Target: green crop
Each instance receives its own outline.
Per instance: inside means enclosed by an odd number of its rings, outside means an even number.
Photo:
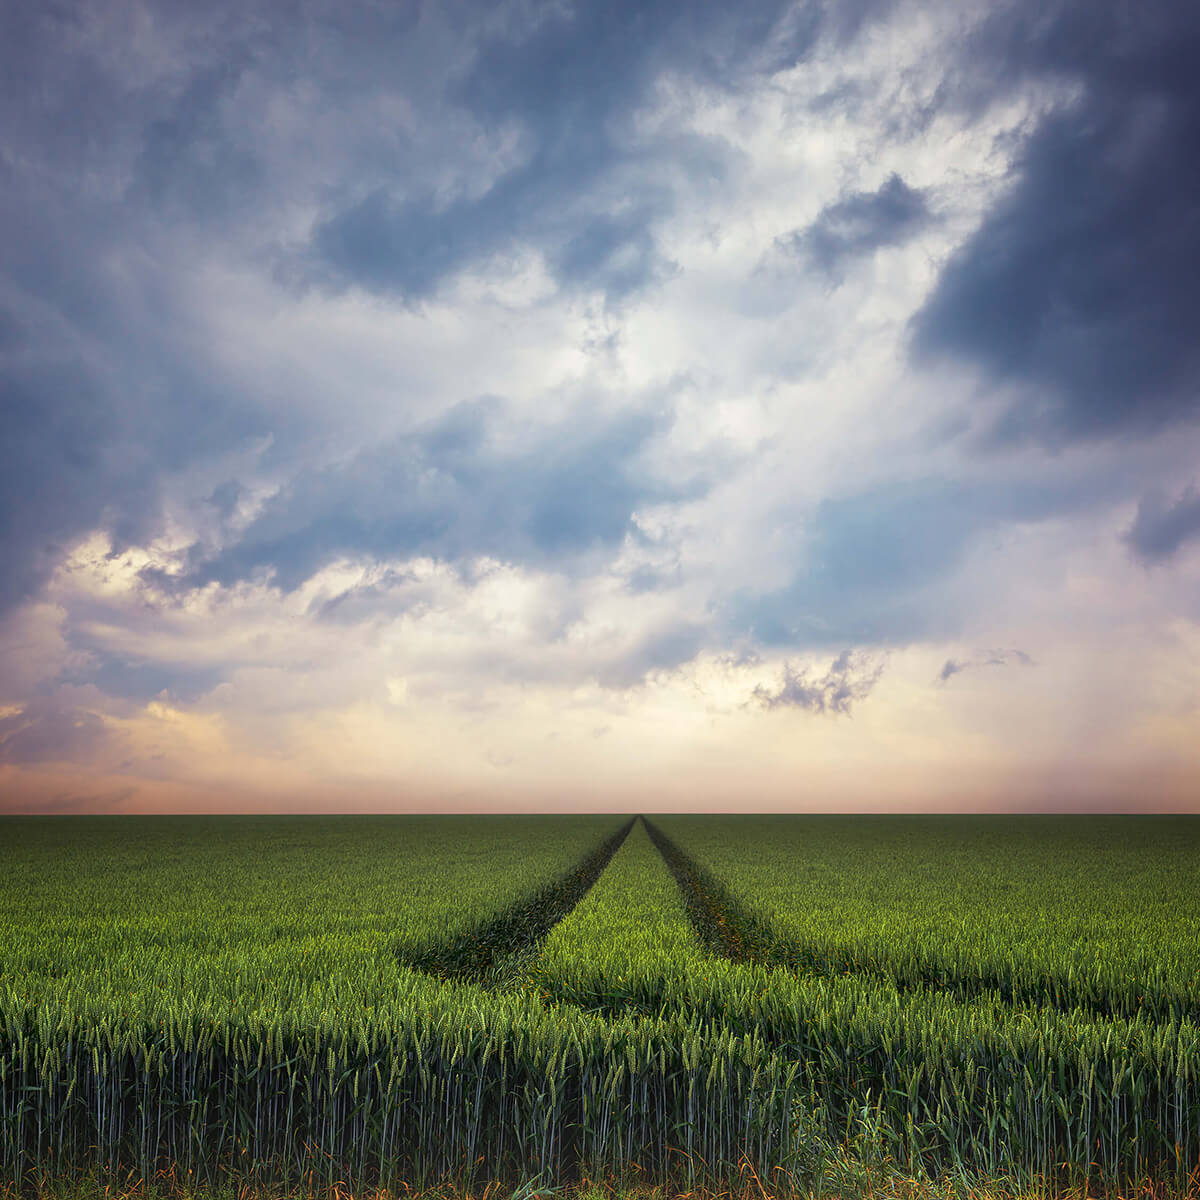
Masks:
[[[750,918],[775,934],[770,960],[812,973],[874,975],[897,983],[951,988],[967,998],[987,989],[1015,1002],[1087,1009],[1097,1015],[1200,1018],[1200,823],[1189,817],[960,817],[854,818],[822,817],[664,818],[660,825],[709,873],[723,881],[733,902]]]
[[[356,1189],[611,1177],[692,1185],[758,1177],[777,1192],[817,1186],[827,1164],[866,1147],[905,1174],[1044,1189],[1125,1188],[1148,1180],[1182,1193],[1200,1176],[1200,1032],[1196,1020],[1195,888],[1200,834],[1195,821],[937,820],[669,817],[631,828],[619,817],[176,819],[0,822],[0,1170],[14,1188],[104,1170],[122,1178]]]
[[[531,970],[531,983],[547,997],[593,1010],[615,1013],[627,1008],[679,1007],[663,999],[663,979],[682,977],[699,963],[700,949],[670,873],[639,822],[600,879],[574,911],[552,930]]]

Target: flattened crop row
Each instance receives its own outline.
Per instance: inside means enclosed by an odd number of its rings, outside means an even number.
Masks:
[[[643,817],[645,829],[674,877],[698,939],[709,952],[736,963],[772,963],[778,960],[780,947],[769,926],[740,907],[723,884],[688,855],[653,823]]]
[[[1104,1018],[1200,1019],[1200,945],[1194,935],[1200,879],[1200,822],[1179,818],[1112,818],[1100,829],[1033,819],[931,819],[746,818],[733,822],[719,818],[671,816],[654,833],[683,890],[702,941],[733,960],[767,963],[809,975],[873,977],[901,988],[940,989],[966,1000],[991,992],[1012,1005],[1046,1007]]]
[[[806,945],[782,934],[738,900],[732,889],[649,820],[646,827],[676,879],[699,939],[711,952],[738,963],[758,963],[805,975],[835,978],[851,975],[873,978],[900,989],[939,990],[969,1002],[989,993],[1011,1006],[1046,1007],[1102,1018],[1197,1019],[1200,1009],[1194,994],[1142,979],[1093,981],[997,962],[990,964],[982,959],[957,964],[931,951],[896,946],[883,951],[828,942]]]
[[[1118,1181],[1145,1177],[1181,1181],[1200,1166],[1200,1030],[1189,1019],[1112,1019],[1042,1007],[1016,1011],[995,994],[962,999],[947,990],[900,986],[869,974],[815,975],[773,965],[777,951],[769,929],[739,908],[715,879],[647,821],[647,829],[673,871],[698,933],[713,957],[675,969],[641,972],[634,1001],[642,1012],[687,1013],[698,1026],[752,1038],[800,1068],[800,1078],[811,1088],[831,1139],[871,1107],[897,1160],[927,1171],[965,1166],[1035,1180],[1078,1180],[1080,1171]]]
[[[633,827],[635,817],[591,851],[571,870],[485,923],[448,939],[400,943],[396,953],[403,964],[442,978],[486,979],[495,973],[504,960],[536,945],[575,907],[597,880]]]

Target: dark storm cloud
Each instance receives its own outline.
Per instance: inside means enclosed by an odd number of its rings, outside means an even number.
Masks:
[[[0,450],[6,467],[0,473],[0,541],[6,565],[0,576],[0,613],[33,596],[57,562],[70,540],[91,526],[99,509],[119,498],[119,474],[106,459],[118,434],[118,422],[98,399],[96,384],[82,363],[68,362],[0,366],[0,388],[4,397]]]
[[[1012,184],[950,261],[913,326],[913,350],[918,361],[950,355],[976,363],[998,382],[1015,385],[1022,398],[1013,402],[991,430],[994,440],[1033,439],[1052,444],[1080,438],[1149,433],[1195,417],[1200,409],[1200,340],[1194,335],[1200,310],[1200,231],[1195,198],[1200,192],[1200,90],[1200,6],[1154,0],[1142,5],[1023,2],[997,10],[972,37],[942,96],[976,110],[1036,79],[1075,86],[1079,97],[1042,117],[1017,152]]]
[[[251,397],[235,393],[195,339],[179,303],[179,272],[197,265],[175,249],[191,237],[197,224],[233,234],[232,217],[255,212],[265,177],[237,136],[245,121],[233,94],[251,66],[276,50],[276,65],[286,77],[293,56],[278,41],[296,23],[275,19],[268,6],[105,5],[0,5],[0,309],[0,557],[0,614],[37,593],[72,542],[96,527],[108,529],[117,544],[145,541],[160,532],[160,481],[173,470],[265,432]]]
[[[117,542],[141,541],[159,532],[159,479],[187,459],[224,448],[255,427],[254,417],[223,389],[219,373],[183,351],[175,284],[155,255],[156,215],[139,200],[134,160],[156,106],[121,76],[120,28],[109,43],[99,11],[80,7],[0,5],[0,274],[0,448],[5,466],[0,475],[0,613],[35,595],[74,540],[101,525]],[[108,15],[119,18],[135,14],[119,8]]]
[[[854,193],[826,207],[808,227],[781,240],[782,248],[805,258],[831,277],[837,277],[846,261],[907,240],[929,224],[932,215],[924,193],[911,187],[897,174],[892,174],[877,191]]]
[[[797,708],[816,713],[849,714],[853,705],[868,696],[883,673],[883,663],[846,649],[836,658],[823,676],[812,676],[806,671],[795,671],[790,664],[785,664],[782,683],[775,689],[759,685],[754,689],[753,696],[756,702],[766,708]]]
[[[640,289],[648,283],[670,270],[670,266],[657,252],[650,226],[655,217],[652,206],[616,216],[599,216],[589,221],[566,241],[556,259],[556,270],[560,279],[575,285],[600,288],[609,298],[619,299]]]
[[[55,261],[81,246],[68,229],[56,237],[48,228],[56,214],[51,209],[50,220],[25,213],[24,233],[31,227],[47,238],[46,278],[18,291],[21,270],[10,270],[8,303],[19,311],[9,314],[9,347],[0,351],[0,393],[3,397],[3,420],[0,424],[0,548],[6,565],[0,575],[0,613],[35,594],[75,539],[100,526],[108,529],[116,546],[143,541],[159,533],[159,481],[163,473],[194,457],[221,450],[263,429],[253,416],[221,391],[219,376],[172,355],[167,332],[172,305],[165,301],[157,316],[144,311],[150,297],[131,305],[124,302],[120,268],[92,263],[84,256],[79,266]],[[31,200],[11,194],[0,202],[0,214]],[[11,267],[22,250],[0,251],[0,264]],[[135,347],[121,344],[134,330],[145,340]]]
[[[674,209],[679,188],[704,189],[720,178],[735,151],[693,134],[635,137],[632,116],[664,70],[732,88],[751,71],[776,71],[806,56],[820,35],[848,39],[877,4],[791,7],[780,0],[746,6],[583,3],[571,9],[463,4],[216,3],[195,5],[153,0],[143,4],[0,5],[0,390],[4,403],[0,497],[0,613],[36,593],[73,539],[100,526],[118,543],[144,541],[161,530],[162,482],[179,469],[270,433],[276,449],[305,446],[304,416],[272,410],[241,381],[226,380],[182,298],[194,271],[212,261],[256,264],[284,279],[304,278],[296,260],[334,282],[420,300],[463,265],[521,243],[537,246],[563,288],[594,290],[616,302],[673,269],[657,247],[657,227]],[[637,489],[619,467],[623,451],[601,440],[595,451],[571,449],[506,490],[493,470],[486,492],[501,514],[472,514],[477,526],[521,530],[538,554],[619,538]],[[446,496],[467,482],[453,473],[408,507],[346,499],[347,486],[325,476],[310,480],[315,498],[279,505],[254,531],[243,562],[262,563],[277,549],[281,575],[292,578],[333,547],[436,546],[440,532],[465,524],[447,517]],[[520,131],[514,157],[480,196],[473,173],[515,126]],[[388,488],[413,448],[401,448],[399,464],[368,458],[361,465]],[[310,245],[282,244],[298,213],[316,211]],[[511,490],[518,510],[503,516]]]
[[[650,149],[638,145],[628,120],[663,72],[677,72],[719,86],[733,86],[751,71],[782,71],[808,55],[822,33],[848,39],[880,4],[837,6],[808,3],[793,12],[783,37],[781,20],[792,6],[778,0],[731,6],[711,0],[685,7],[623,0],[541,10],[531,23],[485,39],[469,71],[451,87],[451,95],[493,132],[515,121],[527,138],[527,155],[481,196],[437,206],[400,178],[330,214],[316,229],[313,245],[317,274],[417,301],[429,295],[443,279],[478,258],[524,243],[539,247],[560,286],[598,290],[613,302],[648,285],[673,269],[657,248],[656,229],[675,209],[674,173],[691,192],[726,173],[734,153],[722,144],[695,136],[657,141]]]
[[[74,228],[69,210],[25,186],[0,189],[0,225],[13,235],[0,241],[0,309],[8,332],[0,356],[0,449],[5,467],[0,472],[0,614],[35,594],[75,539],[102,525],[117,544],[142,541],[158,532],[159,478],[192,457],[217,452],[261,429],[252,412],[241,408],[223,387],[220,375],[176,354],[171,323],[177,305],[133,264],[123,260],[108,230]]]
[[[1144,497],[1139,504],[1134,522],[1125,535],[1127,543],[1138,558],[1148,565],[1170,560],[1185,543],[1200,539],[1200,496],[1194,487],[1189,487],[1173,502],[1161,493],[1155,492]]]
[[[485,40],[470,71],[453,85],[452,94],[486,129],[498,134],[508,122],[517,121],[529,145],[525,159],[502,176],[482,195],[437,206],[428,195],[413,195],[407,179],[396,179],[327,218],[315,231],[316,262],[332,272],[331,278],[417,301],[429,295],[446,276],[483,257],[527,242],[541,248],[560,285],[599,288],[614,300],[644,285],[665,267],[655,249],[654,226],[674,208],[670,190],[643,173],[620,172],[638,161],[639,152],[622,126],[657,72],[668,65],[687,65],[689,46],[681,44],[685,29],[670,6],[584,4],[574,11],[548,10],[537,16],[532,29],[519,27]],[[718,145],[700,148],[693,142],[680,160],[687,174],[722,173],[726,155]],[[700,31],[718,15],[700,10],[696,15]]]
[[[494,240],[491,232],[475,218],[481,217],[476,204],[461,202],[441,212],[431,211],[427,202],[401,204],[380,188],[327,221],[315,233],[315,248],[319,259],[338,276],[372,290],[394,292],[413,300],[426,297],[446,275],[490,248]],[[507,229],[507,222],[500,220],[498,228]]]
[[[627,183],[633,205],[615,213],[606,210],[587,190],[599,167],[591,162],[559,178],[540,159],[503,178],[480,199],[460,200],[438,209],[427,196],[405,199],[382,187],[326,220],[314,233],[317,278],[419,301],[432,295],[445,278],[496,252],[510,253],[522,244],[535,245],[546,254],[546,262],[561,287],[601,290],[609,300],[618,300],[668,273],[672,266],[657,251],[653,227],[672,213],[673,198],[663,187],[640,178]],[[723,172],[726,156],[718,147],[684,157],[686,169],[711,175]]]
[[[135,166],[135,197],[164,215],[174,207],[182,208],[189,218],[216,222],[231,215],[263,184],[262,165],[248,147],[239,144],[230,134],[235,125],[233,97],[248,62],[245,53],[199,73],[148,122]]]

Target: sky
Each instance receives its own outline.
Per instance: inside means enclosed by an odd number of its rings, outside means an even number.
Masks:
[[[825,0],[674,3],[542,0],[54,0],[0,7],[0,812],[768,810],[1200,810],[1200,6],[1169,0]]]

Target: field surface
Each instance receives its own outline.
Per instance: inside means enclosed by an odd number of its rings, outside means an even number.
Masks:
[[[824,974],[870,973],[905,984],[934,983],[971,995],[990,987],[1015,1000],[1087,1007],[1106,1013],[1196,1016],[1200,1006],[1200,865],[1195,822],[1189,818],[982,817],[755,817],[736,820],[695,816],[663,819],[660,824],[697,862],[722,880],[740,905],[776,933],[779,961]]]
[[[585,1179],[714,1188],[755,1180],[777,1192],[845,1192],[881,1170],[907,1178],[1053,1192],[1124,1192],[1148,1180],[1180,1196],[1200,1184],[1200,821],[1190,818],[591,817],[6,819],[0,822],[0,1177],[18,1191],[99,1171],[128,1182],[328,1188],[474,1188],[490,1181],[558,1187]]]

